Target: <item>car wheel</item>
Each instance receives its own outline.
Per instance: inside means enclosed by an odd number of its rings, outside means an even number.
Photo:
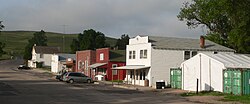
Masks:
[[[74,83],[74,80],[72,79],[70,79],[69,82],[69,83],[73,84],[71,83]]]
[[[91,83],[91,80],[87,80],[87,83]]]

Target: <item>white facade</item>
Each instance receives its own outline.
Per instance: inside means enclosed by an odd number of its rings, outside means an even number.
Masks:
[[[51,72],[55,73],[59,73],[61,71],[66,68],[66,65],[63,64],[65,64],[65,60],[64,62],[59,61],[59,55],[55,54],[53,56],[52,54],[51,61]]]
[[[127,45],[126,50],[126,65],[143,65],[147,67],[150,67],[151,65],[151,43],[148,43],[148,37],[142,37],[138,36],[133,39],[130,39],[129,41],[129,45]],[[132,84],[140,85],[144,86],[144,80],[139,78],[135,81],[134,80],[132,77],[134,76],[129,73],[132,73],[130,72],[135,70],[128,70],[127,70],[126,74],[127,73],[128,73],[125,79],[125,80],[128,79],[131,83]],[[145,72],[145,79],[147,79],[149,80],[149,86],[151,86],[151,82],[150,84],[151,80],[152,82],[151,77],[151,68],[146,68],[148,69],[143,69]],[[140,51],[143,50],[147,50],[147,58],[140,58]],[[132,50],[132,54],[134,50],[135,54],[135,58],[130,58],[129,53],[129,52],[131,52]],[[141,70],[136,70],[139,71],[143,71]],[[139,73],[137,74],[139,75]]]
[[[188,49],[160,49],[154,48],[154,46],[149,40],[149,36],[143,36],[145,37],[137,36],[136,37],[129,40],[129,45],[127,45],[126,52],[126,66],[139,65],[141,65],[150,68],[144,69],[140,69],[136,70],[139,72],[130,72],[135,70],[127,70],[127,75],[125,79],[126,80],[127,80],[132,84],[140,85],[144,86],[144,80],[139,79],[141,71],[146,71],[146,77],[149,81],[149,86],[154,87],[156,87],[156,82],[161,80],[165,80],[166,85],[170,85],[170,68],[175,67],[179,67],[181,63],[185,61],[185,51],[190,52],[190,57],[192,57],[192,53],[193,52]],[[145,58],[141,58],[140,55],[141,50],[147,50],[147,57]],[[201,51],[192,51],[196,53],[214,53],[214,51],[208,50],[210,51],[203,50]],[[221,53],[234,53],[232,52],[221,52],[216,51],[216,52]],[[136,73],[136,78],[133,78],[134,73]],[[135,53],[135,57],[133,56],[134,51]],[[133,80],[136,79],[136,81]]]
[[[198,80],[199,85],[198,90],[201,91],[206,90],[206,91],[210,90],[223,92],[223,70],[227,68],[249,68],[250,66],[250,58],[246,56],[242,55],[230,54],[208,54],[200,53],[186,61],[181,64],[182,74],[182,89],[185,90],[196,91],[197,78]]]
[[[32,54],[32,59],[30,60],[28,60],[28,66],[34,68],[36,68],[37,67],[36,62],[42,62],[43,63],[43,67],[44,66],[50,67],[51,66],[51,62],[52,56],[54,54],[46,54],[40,53],[36,53],[36,51],[33,45]]]

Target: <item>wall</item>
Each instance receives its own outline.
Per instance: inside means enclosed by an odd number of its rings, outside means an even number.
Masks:
[[[108,67],[106,71],[107,75],[107,80],[112,80],[112,69],[111,69],[113,64],[117,64],[117,67],[124,66],[125,66],[125,62],[109,62],[108,65]],[[117,75],[113,75],[113,80],[118,80],[118,73],[119,75],[119,80],[124,80],[124,79],[126,76],[126,70],[118,70],[117,73]]]
[[[51,72],[56,73],[58,73],[59,69],[59,64],[58,59],[59,61],[59,56],[57,55],[52,55],[51,59],[52,57],[51,64]]]
[[[91,71],[89,67],[88,66],[95,63],[96,59],[96,52],[91,50],[87,50],[83,51],[77,51],[76,54],[76,71],[78,72],[82,72],[86,74],[87,76],[91,76],[90,73],[91,75]],[[80,65],[80,61],[82,64],[83,65]]]
[[[172,50],[166,50],[152,49],[152,62],[151,66],[152,74],[152,82],[151,82],[153,87],[155,87],[156,81],[161,80],[165,80],[165,84],[167,85],[170,84],[170,68],[175,67],[179,67],[180,65],[184,60],[184,51]]]
[[[195,91],[196,91],[197,81],[198,78],[199,87],[198,88],[199,91],[204,90],[205,90],[209,91],[211,86],[211,90],[223,92],[223,75],[222,77],[223,70],[225,67],[222,63],[207,56],[203,54],[198,54],[192,58],[184,62],[183,62],[181,66],[183,75],[182,76],[183,81],[182,84],[182,89],[186,90]]]
[[[107,63],[109,61],[109,50],[110,50],[109,48],[100,48],[100,49],[96,49],[96,63]],[[103,57],[101,57],[103,55]],[[101,55],[101,54],[103,54]]]

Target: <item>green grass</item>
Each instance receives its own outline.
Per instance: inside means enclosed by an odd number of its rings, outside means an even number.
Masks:
[[[224,101],[235,101],[240,102],[246,104],[250,104],[250,95],[241,95],[243,96],[235,95],[228,95],[224,96],[223,102]]]
[[[28,44],[28,40],[32,38],[34,33],[37,31],[2,31],[0,35],[0,42],[4,42],[6,44],[6,48],[5,46],[4,51],[6,51],[8,55],[7,56],[5,55],[1,57],[0,58],[1,59],[5,59],[9,57],[10,57],[9,54],[13,54],[16,56],[21,56],[23,55],[25,46]],[[78,34],[65,34],[49,32],[46,32],[46,35],[48,39],[48,46],[59,46],[63,52],[68,53],[70,52],[70,45],[73,39],[76,38]],[[114,46],[117,39],[112,38],[108,37],[106,37],[106,42],[111,45],[109,46]],[[64,35],[65,46],[63,50],[63,47],[63,37]]]
[[[184,97],[193,96],[224,96],[224,100],[223,98],[222,101],[233,101],[240,102],[246,104],[250,104],[250,95],[241,95],[243,96],[238,95],[234,95],[220,92],[210,91],[201,91],[203,92],[199,92],[197,95],[195,92],[184,93],[180,95]]]
[[[202,91],[197,94],[194,92],[190,92],[181,94],[181,96],[209,96],[207,95],[216,96],[222,96],[227,95],[227,94],[219,92],[211,91]]]

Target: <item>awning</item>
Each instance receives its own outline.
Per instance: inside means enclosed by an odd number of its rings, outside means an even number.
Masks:
[[[96,68],[100,66],[106,65],[108,63],[96,63],[89,66],[91,68]]]
[[[112,68],[112,69],[121,70],[123,69],[128,70],[132,70],[145,69],[150,67],[151,66],[137,65],[126,65],[128,66],[124,66]]]

